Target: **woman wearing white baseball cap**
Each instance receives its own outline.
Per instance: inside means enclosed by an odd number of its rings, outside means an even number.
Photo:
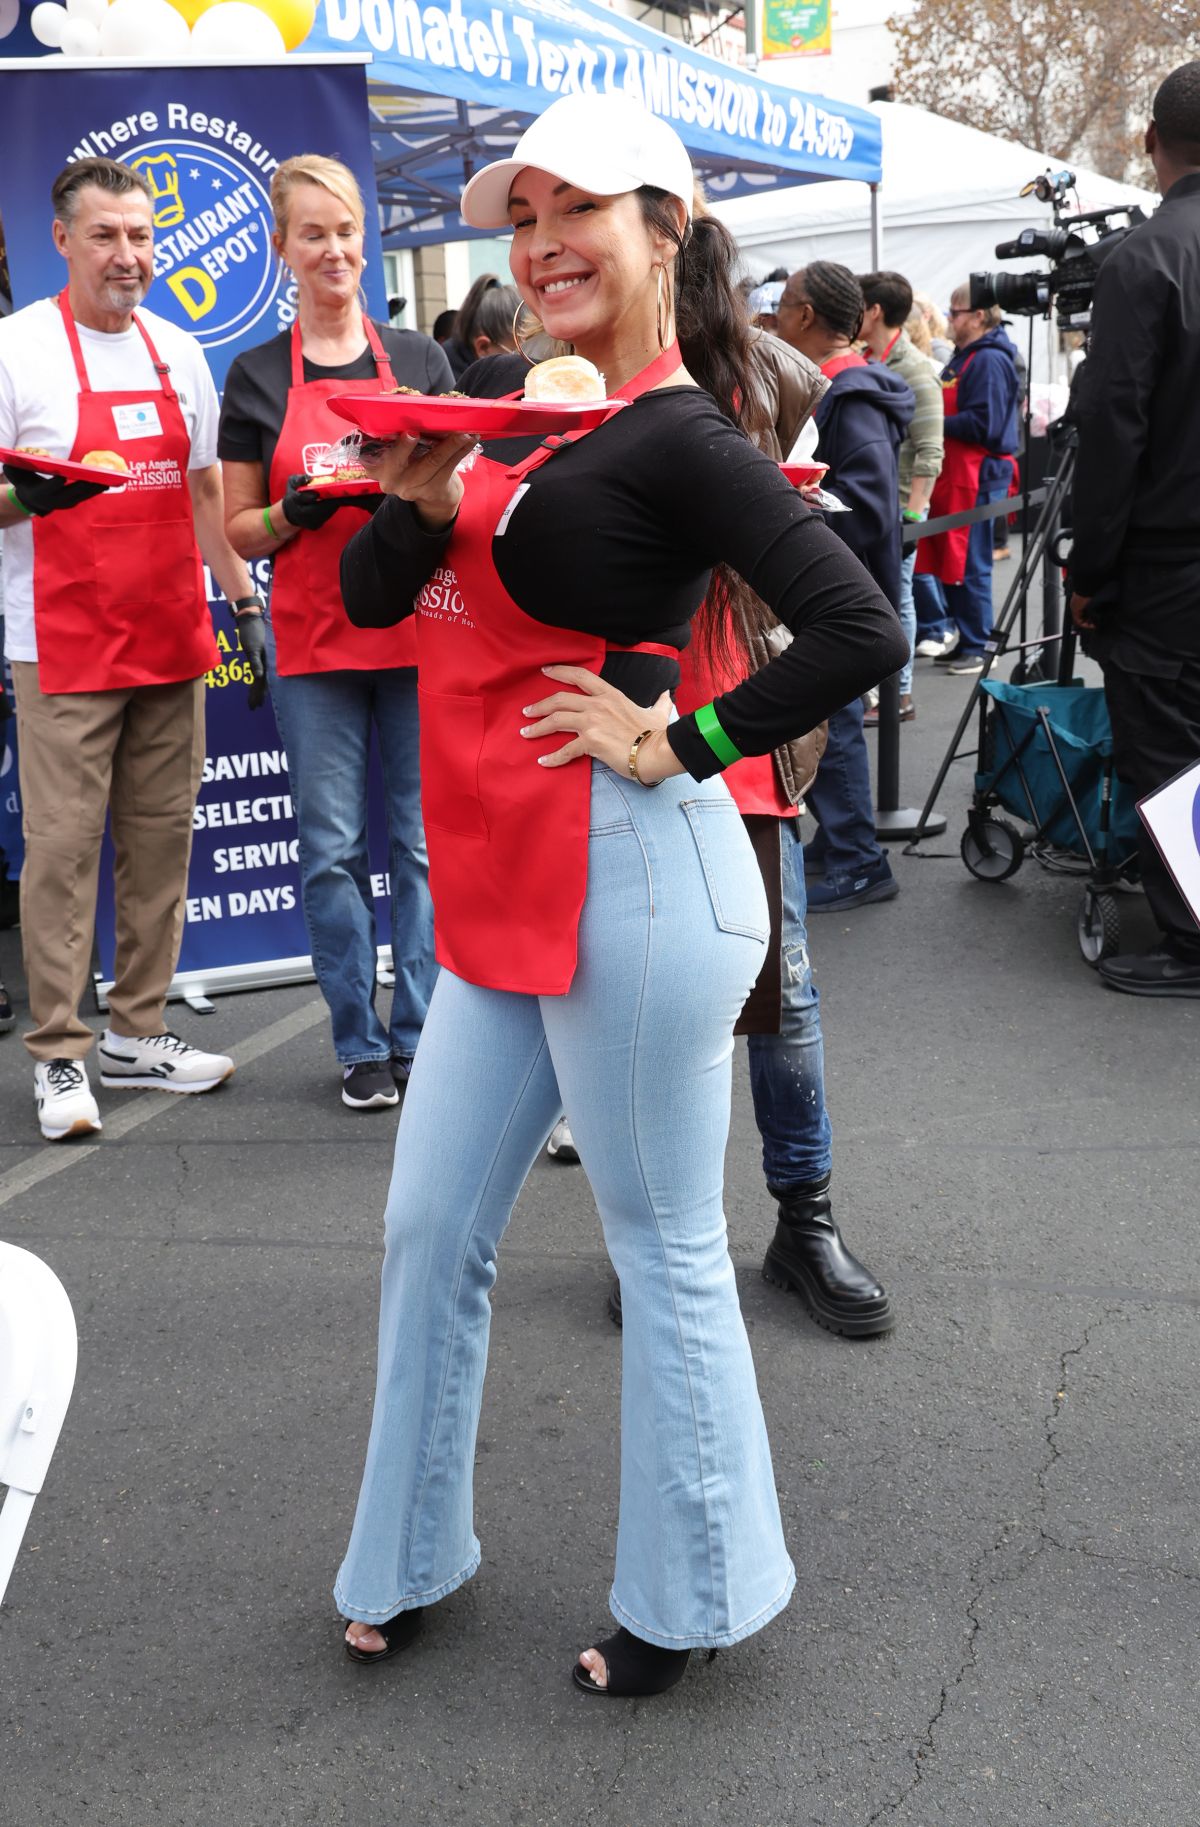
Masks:
[[[512,277],[548,336],[601,368],[610,394],[632,402],[584,437],[491,444],[468,466],[473,437],[446,437],[426,454],[403,437],[376,470],[390,499],[345,550],[342,578],[347,611],[359,626],[393,626],[415,609],[422,716],[422,787],[441,970],[405,1099],[388,1208],[376,1405],[354,1529],[335,1589],[353,1659],[377,1662],[411,1644],[425,1608],[456,1590],[480,1565],[472,1513],[472,1472],[499,1240],[522,1185],[564,1103],[624,1294],[620,1521],[610,1607],[621,1628],[579,1657],[573,1679],[589,1694],[657,1694],[680,1678],[692,1648],[729,1647],[762,1627],[786,1605],[796,1577],[784,1544],[767,1439],[726,1240],[722,1188],[734,1022],[762,962],[769,924],[761,877],[720,768],[798,735],[901,664],[902,638],[893,611],[859,565],[744,434],[754,392],[746,319],[730,278],[737,251],[722,224],[693,212],[693,177],[685,148],[670,127],[620,97],[563,97],[465,188],[462,213],[474,227],[512,228]],[[791,647],[762,671],[689,716],[672,719],[669,696],[693,621],[702,635],[727,623],[728,595],[750,586],[794,633]]]

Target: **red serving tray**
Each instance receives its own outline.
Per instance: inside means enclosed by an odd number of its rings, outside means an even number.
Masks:
[[[376,395],[345,394],[331,397],[328,404],[335,413],[374,438],[395,438],[402,435],[432,439],[459,433],[474,433],[481,441],[526,436],[540,436],[593,429],[630,402],[617,399],[585,404],[448,398],[444,396]]]
[[[379,482],[369,477],[334,480],[325,480],[316,476],[302,486],[302,492],[311,491],[326,496],[348,495],[363,496],[381,492]]]
[[[68,480],[93,482],[105,486],[124,486],[131,480],[128,472],[102,469],[65,459],[57,459],[46,456],[33,456],[16,448],[0,446],[0,463],[32,470],[38,474],[58,476]]]
[[[785,479],[797,488],[818,485],[827,472],[829,466],[821,463],[800,464],[782,463],[780,467]]]

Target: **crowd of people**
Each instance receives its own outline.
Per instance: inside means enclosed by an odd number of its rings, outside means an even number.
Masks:
[[[360,302],[365,206],[350,171],[323,156],[291,158],[274,173],[275,248],[296,282],[296,324],[233,363],[221,408],[197,344],[142,305],[153,273],[152,201],[139,174],[106,158],[74,161],[54,184],[53,235],[66,264],[64,291],[0,322],[0,444],[77,458],[120,441],[137,406],[136,485],[120,492],[9,463],[0,508],[26,837],[21,906],[37,1118],[49,1141],[101,1130],[85,1060],[97,1037],[79,1013],[90,966],[100,838],[111,814],[117,903],[117,970],[98,1052],[102,1088],[209,1092],[234,1070],[166,1029],[164,1008],[182,931],[192,813],[203,759],[203,676],[215,658],[200,553],[225,593],[259,704],[268,691],[286,748],[313,965],[330,1017],[342,1103],[364,1113],[402,1105],[387,1213],[375,1408],[358,1506],[335,1590],[353,1660],[376,1663],[409,1648],[429,1611],[478,1568],[471,1477],[498,1245],[529,1167],[547,1143],[587,1171],[617,1279],[609,1303],[623,1334],[621,1517],[610,1606],[619,1629],[581,1654],[572,1674],[588,1694],[651,1695],[678,1681],[692,1649],[727,1648],[770,1623],[794,1585],[726,1239],[722,1183],[735,1030],[747,1034],[750,1083],[776,1221],[763,1272],[844,1337],[878,1336],[896,1322],[886,1288],[845,1243],[831,1211],[832,1138],[806,916],[890,900],[899,888],[874,833],[863,697],[899,672],[902,717],[914,717],[913,650],[978,677],[991,627],[992,522],[943,529],[904,551],[903,527],[1003,499],[1012,488],[1020,381],[998,314],[956,291],[945,323],[898,272],[854,273],[828,260],[739,288],[737,244],[706,207],[682,142],[666,123],[618,97],[561,98],[463,192],[466,222],[512,235],[512,286],[481,277],[440,340],[370,321]],[[400,437],[363,458],[378,487],[326,499],[308,487],[314,454],[342,436],[330,396],[400,387],[490,401],[521,397],[532,343],[586,358],[627,406],[592,433],[563,440]],[[1187,533],[1159,577],[1160,631],[1137,650],[1109,617],[1105,665],[1199,753],[1190,648],[1172,676],[1160,664],[1196,559]],[[1166,229],[1200,254],[1200,92],[1193,74],[1155,112]],[[387,1024],[376,1010],[376,943],[366,838],[367,755],[375,741],[386,781],[395,989]],[[1141,993],[1200,993],[1200,943],[1155,880],[1170,983]],[[1125,560],[1111,536],[1075,604],[1086,626]],[[825,465],[818,491],[790,486],[785,459]],[[434,579],[451,579],[463,613],[442,615]],[[270,557],[273,585],[264,600],[246,565]],[[816,814],[817,837],[800,843],[800,805]]]

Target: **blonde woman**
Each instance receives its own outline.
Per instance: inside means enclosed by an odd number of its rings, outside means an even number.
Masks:
[[[318,982],[329,1006],[344,1104],[366,1112],[396,1104],[416,1047],[434,978],[432,922],[420,805],[415,650],[410,629],[363,631],[350,627],[342,609],[338,579],[342,549],[379,503],[379,496],[324,498],[301,487],[347,428],[328,408],[332,394],[407,386],[428,393],[452,387],[450,367],[438,345],[423,335],[371,322],[361,307],[365,206],[352,172],[335,160],[305,154],[282,163],[271,182],[276,251],[295,278],[298,316],[291,328],[237,358],[228,375],[220,427],[228,535],[242,557],[274,560],[265,642],[272,702],[286,750],[298,829],[304,910]],[[367,847],[367,765],[373,727],[379,744],[387,799],[395,989],[387,1028],[375,1010],[376,934]],[[242,624],[243,643],[258,632]]]

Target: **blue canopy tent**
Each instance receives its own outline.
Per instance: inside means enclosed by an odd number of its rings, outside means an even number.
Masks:
[[[721,199],[827,179],[858,179],[872,187],[872,222],[878,230],[877,196],[882,173],[880,119],[868,110],[807,96],[716,59],[591,0],[323,0],[304,52],[370,53],[369,88],[384,245],[395,249],[473,236],[457,212],[458,195],[476,168],[508,154],[524,127],[559,95],[573,91],[624,92],[642,101],[678,129],[711,195]]]

